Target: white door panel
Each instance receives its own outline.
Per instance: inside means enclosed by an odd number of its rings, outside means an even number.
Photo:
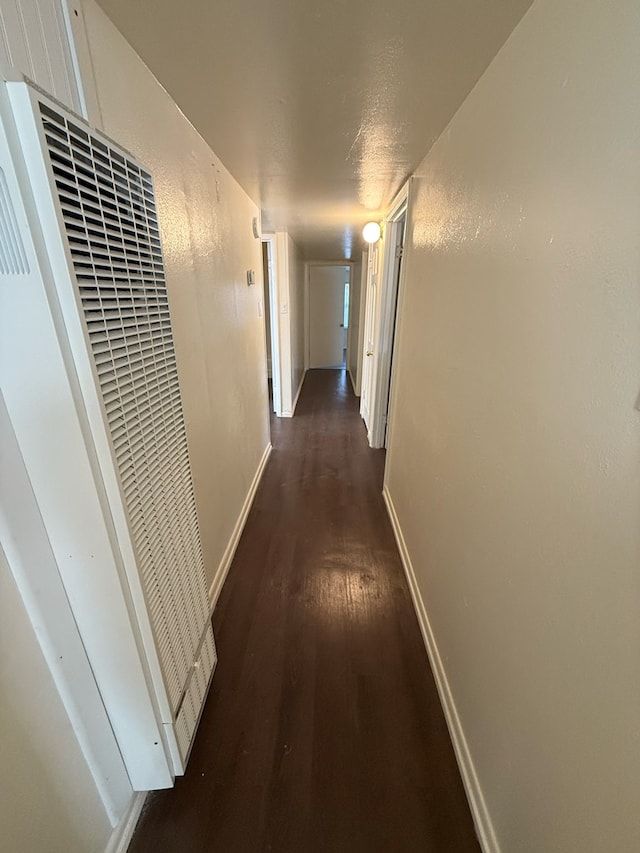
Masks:
[[[369,250],[365,311],[364,345],[365,345],[362,368],[361,406],[360,411],[368,431],[371,431],[373,411],[372,401],[373,387],[373,375],[375,363],[374,352],[375,327],[377,304],[377,297],[379,244],[374,244]]]
[[[335,367],[343,365],[345,340],[344,325],[344,296],[346,271],[344,266],[311,266],[309,274],[309,332],[310,368]]]

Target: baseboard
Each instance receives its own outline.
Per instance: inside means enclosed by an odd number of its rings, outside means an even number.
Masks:
[[[129,805],[117,826],[114,828],[108,844],[104,853],[126,853],[134,832],[145,802],[147,792],[138,792],[133,794]]]
[[[354,394],[356,397],[359,396],[356,389],[356,383],[349,367],[347,371],[351,382],[351,383]]]
[[[398,547],[426,648],[428,653],[441,702],[474,821],[478,838],[484,853],[501,853],[486,805],[452,695],[444,667],[418,586],[412,564],[390,493],[385,485],[383,495]]]
[[[287,409],[283,410],[281,416],[284,417],[293,417],[294,415],[298,400],[300,396],[306,374],[306,368],[302,376],[296,395],[293,401],[291,409]]]
[[[257,490],[272,449],[271,442],[266,448],[257,469],[231,536],[215,575],[209,591],[211,613],[214,608],[228,572]]]
[[[296,409],[297,405],[303,386],[306,374],[306,369],[302,375],[292,406],[292,414],[294,414]]]

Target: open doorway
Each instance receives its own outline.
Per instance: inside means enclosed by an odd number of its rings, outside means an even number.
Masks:
[[[346,369],[350,298],[351,265],[325,264],[309,264],[308,296],[309,368],[323,368]]]
[[[347,344],[347,369],[355,396],[360,398],[361,392],[361,384],[364,329],[364,314],[365,302],[363,295],[366,291],[366,253],[362,253],[361,260],[354,263],[351,271],[349,293],[349,314]]]
[[[391,385],[395,344],[397,327],[398,301],[403,260],[407,212],[405,207],[400,213],[399,217],[393,221],[393,265],[390,279],[391,287],[389,310],[388,347],[388,367],[381,365],[384,372],[381,380],[384,384],[380,399],[382,419],[381,428],[383,432],[382,446],[387,447],[389,423],[389,414],[391,399]]]
[[[264,309],[266,340],[267,371],[270,408],[277,416],[281,416],[281,382],[279,352],[278,305],[275,257],[275,237],[271,235],[263,237],[262,243],[264,294]]]
[[[362,385],[361,413],[366,423],[370,447],[381,448],[387,446],[392,407],[393,359],[396,343],[399,312],[398,308],[402,290],[404,242],[409,206],[409,182],[399,193],[386,220],[383,239],[369,248],[365,322],[366,347]]]

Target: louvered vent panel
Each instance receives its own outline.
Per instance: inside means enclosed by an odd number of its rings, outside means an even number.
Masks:
[[[3,169],[0,167],[0,275],[21,275],[29,273],[29,266],[21,236]]]
[[[212,628],[210,626],[207,631],[193,675],[189,683],[176,722],[176,731],[180,752],[184,762],[186,763],[193,737],[207,692],[207,688],[217,660],[215,645]]]
[[[42,102],[40,112],[76,278],[76,282],[105,411],[142,581],[173,713],[184,710],[180,739],[191,737],[198,713],[185,691],[209,616],[202,556],[179,388],[159,233],[151,177],[127,157]]]

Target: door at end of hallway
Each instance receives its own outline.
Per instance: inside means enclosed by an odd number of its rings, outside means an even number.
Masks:
[[[309,272],[309,368],[344,368],[346,355],[346,342],[348,319],[348,299],[350,275],[350,267],[343,265],[318,265],[310,265]]]

